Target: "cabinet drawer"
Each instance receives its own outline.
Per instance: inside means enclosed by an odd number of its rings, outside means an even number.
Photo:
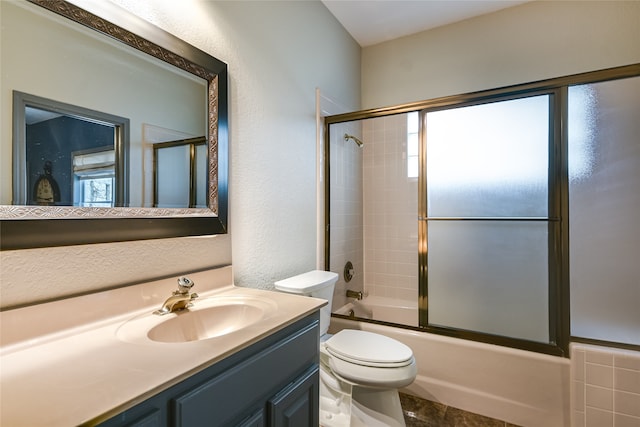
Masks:
[[[246,415],[249,408],[260,406],[265,398],[272,395],[300,375],[312,365],[317,364],[318,352],[318,324],[313,323],[295,334],[283,339],[226,371],[187,392],[171,400],[173,424],[177,426],[199,426],[208,425],[212,426],[225,425]]]

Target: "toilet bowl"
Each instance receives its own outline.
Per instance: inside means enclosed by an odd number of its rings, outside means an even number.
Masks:
[[[309,272],[276,282],[275,287],[278,291],[325,299],[329,303],[320,311],[320,425],[326,427],[351,426],[405,426],[397,389],[412,384],[418,372],[411,348],[397,341],[383,335],[357,330],[343,330],[334,335],[327,334],[330,320],[333,291],[338,278],[336,273],[318,270]]]

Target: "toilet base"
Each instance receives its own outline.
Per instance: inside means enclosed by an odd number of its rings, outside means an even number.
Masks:
[[[366,388],[350,384],[335,377],[326,365],[321,364],[320,371],[320,417],[319,421],[321,427],[405,427],[404,417],[397,389]]]
[[[394,389],[383,390],[358,387],[353,387],[351,415],[351,427],[405,427],[404,417],[399,397],[398,391]]]
[[[320,397],[319,412],[319,422],[321,427],[349,427],[352,402],[352,392],[353,386],[334,377],[326,366],[321,365],[320,370],[320,388],[319,393]]]

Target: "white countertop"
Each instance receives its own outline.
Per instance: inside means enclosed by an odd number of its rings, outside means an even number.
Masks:
[[[197,285],[192,289],[204,298],[220,295],[234,295],[269,298],[277,303],[277,311],[262,321],[233,333],[210,339],[183,343],[132,343],[123,341],[116,336],[117,328],[128,320],[143,313],[157,309],[176,287],[174,278],[161,280],[64,300],[0,312],[1,344],[0,351],[0,425],[9,427],[28,426],[68,426],[103,420],[127,409],[178,382],[317,310],[327,303],[322,300],[257,289],[236,287],[232,285],[231,266],[188,275]]]

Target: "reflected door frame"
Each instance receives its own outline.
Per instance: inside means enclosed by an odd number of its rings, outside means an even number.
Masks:
[[[13,184],[12,205],[29,205],[29,192],[26,166],[27,162],[26,117],[26,108],[30,107],[82,120],[91,123],[114,127],[115,176],[116,180],[114,203],[116,207],[125,207],[129,205],[129,170],[130,120],[126,118],[33,95],[13,90]]]
[[[159,197],[159,188],[158,179],[161,172],[158,162],[159,151],[163,149],[184,146],[188,146],[189,150],[189,199],[188,208],[193,208],[197,207],[197,190],[203,184],[206,189],[209,183],[202,183],[199,187],[198,182],[198,177],[196,164],[197,160],[197,147],[206,145],[206,137],[199,137],[180,140],[157,143],[153,144],[153,207],[158,207]],[[206,181],[206,173],[205,178]]]

